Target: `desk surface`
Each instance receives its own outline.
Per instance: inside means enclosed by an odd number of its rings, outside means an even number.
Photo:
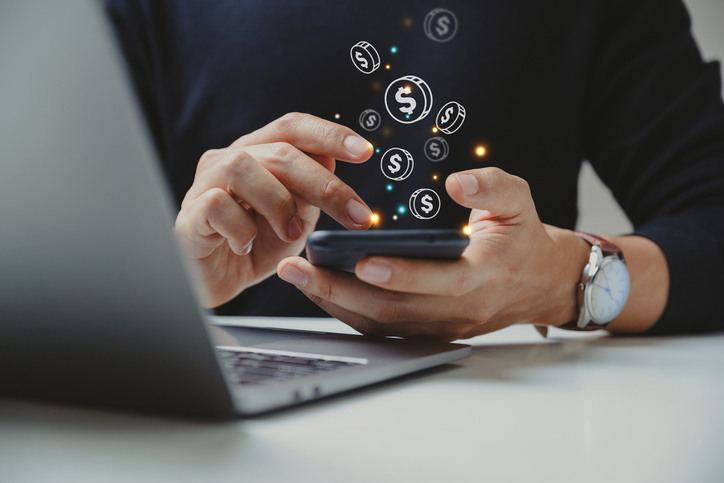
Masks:
[[[253,482],[505,481],[546,482],[705,482],[724,481],[724,410],[724,335],[671,338],[611,338],[602,333],[575,334],[556,331],[545,341],[530,327],[521,325],[472,340],[472,356],[466,360],[293,409],[251,419],[212,424],[182,421],[31,402],[0,400],[0,482],[52,481]],[[301,327],[338,332],[354,332],[335,320],[307,319],[300,321],[244,319],[246,325]]]

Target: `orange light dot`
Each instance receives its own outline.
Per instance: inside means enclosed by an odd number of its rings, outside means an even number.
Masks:
[[[481,157],[485,156],[485,155],[487,151],[485,147],[481,145],[476,147],[475,152],[476,156]]]
[[[468,235],[468,236],[470,235],[472,231],[469,225],[465,225],[462,230],[464,234]]]
[[[438,178],[438,176],[437,175],[433,175],[433,180],[437,180]]]
[[[432,130],[433,133],[437,133],[438,132],[438,128],[437,127],[433,127]]]
[[[375,213],[373,213],[370,218],[372,224],[378,224],[380,220],[380,218],[379,214]]]
[[[389,70],[391,67],[388,63],[385,67],[385,68]]]

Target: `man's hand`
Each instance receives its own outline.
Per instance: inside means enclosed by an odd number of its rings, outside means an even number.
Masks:
[[[575,319],[577,312],[575,287],[591,248],[570,231],[542,224],[537,215],[528,185],[525,181],[495,168],[485,168],[453,174],[446,181],[446,190],[456,202],[472,209],[469,224],[471,231],[469,246],[459,261],[438,261],[380,257],[367,258],[358,262],[354,274],[316,267],[301,257],[291,257],[281,261],[277,269],[280,277],[298,286],[307,296],[330,314],[363,333],[372,335],[423,336],[452,340],[483,334],[517,323],[534,323],[540,325],[560,324]]]
[[[320,208],[348,229],[363,230],[370,227],[370,210],[354,191],[333,174],[336,160],[358,163],[365,161],[373,154],[372,146],[348,128],[310,115],[291,113],[252,133],[242,137],[227,148],[206,152],[199,161],[194,182],[184,199],[175,224],[175,231],[187,253],[194,261],[201,281],[202,303],[208,307],[218,306],[272,274],[279,261],[286,256],[300,253],[320,214]]]

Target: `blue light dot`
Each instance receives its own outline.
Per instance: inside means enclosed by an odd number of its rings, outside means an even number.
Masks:
[[[406,207],[404,205],[400,205],[397,210],[399,214],[404,214],[406,211]]]
[[[390,49],[390,51],[392,54],[396,54],[398,49],[397,48],[396,46],[392,46]]]
[[[406,118],[409,119],[410,117],[409,113],[408,115],[407,113]]]
[[[393,186],[392,184],[388,184],[386,187],[387,191],[391,191],[393,190]]]
[[[376,153],[380,153],[380,149],[378,148],[376,148],[375,151]]]

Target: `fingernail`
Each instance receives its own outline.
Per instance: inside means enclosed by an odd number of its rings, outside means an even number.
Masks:
[[[359,274],[359,278],[364,281],[376,283],[383,283],[389,281],[391,277],[391,269],[389,265],[381,261],[374,259],[369,259],[363,266]]]
[[[369,220],[372,214],[369,208],[368,208],[354,199],[349,202],[347,206],[346,211],[349,217],[357,224],[361,225],[366,224]]]
[[[252,249],[253,244],[253,240],[250,242],[249,242],[247,246],[243,249],[241,254],[244,255],[246,255],[250,253]]]
[[[295,214],[289,223],[287,231],[288,235],[291,239],[296,240],[300,238],[303,232],[301,224],[298,215]]]
[[[344,146],[351,154],[356,155],[361,155],[365,153],[369,148],[371,146],[369,142],[358,136],[354,135],[348,135],[344,140]]]
[[[459,174],[455,175],[458,181],[466,195],[475,195],[479,190],[479,185],[477,179],[473,175],[467,174]]]
[[[298,268],[292,265],[287,265],[281,270],[280,277],[284,280],[293,284],[297,286],[305,287],[308,282],[308,278],[304,272]]]

